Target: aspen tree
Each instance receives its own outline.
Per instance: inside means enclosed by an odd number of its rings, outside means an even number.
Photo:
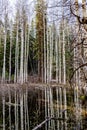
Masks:
[[[62,74],[61,76],[61,41],[60,34],[60,30],[59,32],[59,82],[60,84],[62,80],[61,78]]]
[[[50,37],[50,48],[47,49],[50,49],[50,82],[52,80],[52,76],[53,72],[52,74],[53,70],[52,72],[53,68],[53,27],[54,26],[50,27],[50,35],[49,33]]]
[[[3,64],[2,77],[2,82],[4,83],[6,79],[6,75],[5,77],[6,71],[6,48],[7,34],[7,22],[8,24],[7,20],[8,16],[7,8],[5,6],[5,10],[4,23],[4,51]]]
[[[46,17],[45,13],[43,18],[44,30],[44,80],[45,84],[47,81],[46,77],[47,79],[47,61],[46,56],[47,58],[46,48],[47,50],[46,45]]]
[[[63,75],[64,75],[63,79],[63,83],[66,84],[66,68],[65,55],[65,33],[64,29],[63,30]],[[64,20],[63,22],[63,28],[64,28]]]
[[[9,61],[9,83],[11,80],[11,62],[12,58],[11,60],[12,51],[11,53],[12,49],[12,24],[11,22],[10,33],[10,48]]]
[[[78,16],[79,11],[78,13],[79,9],[78,4],[78,0],[75,0],[75,4],[76,14]],[[78,72],[76,72],[75,76],[76,88],[78,85]],[[74,57],[78,57],[77,56],[78,47],[75,47],[74,52]],[[75,64],[74,62],[74,70],[78,65],[77,64],[77,60]],[[78,20],[77,23],[78,25]],[[76,31],[77,33],[77,30]],[[74,44],[74,46],[75,46],[75,45]]]
[[[62,34],[63,32],[62,36],[63,34],[62,39],[63,43],[62,41],[63,45],[63,76],[64,74],[63,79],[63,83],[66,84],[66,65],[65,52],[65,27],[64,14],[64,0],[61,2],[63,2],[62,13],[63,20],[62,27],[63,31]]]
[[[55,36],[55,43],[56,45],[55,46],[56,46],[56,82],[58,83],[59,80],[58,74],[60,73],[58,71],[59,69],[58,57],[60,56],[58,54],[59,52],[58,52],[58,37],[56,33],[56,36]],[[56,32],[57,33],[57,32]]]
[[[19,15],[19,10],[17,11],[16,24],[16,41],[15,54],[15,71],[14,78],[14,82],[18,82],[19,80],[19,39],[18,34],[19,36],[19,30],[18,32],[19,28],[19,18],[17,17],[21,17]]]
[[[23,34],[24,36],[23,25],[23,19],[21,19],[21,49],[20,62],[20,83],[22,84],[24,81],[24,70],[23,72],[24,64],[23,65],[24,62],[23,58],[24,50],[24,39]]]

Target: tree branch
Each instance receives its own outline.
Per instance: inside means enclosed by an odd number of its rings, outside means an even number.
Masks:
[[[76,71],[77,71],[81,68],[85,66],[87,66],[87,63],[85,63],[81,65],[74,70],[73,73],[70,78],[70,84],[71,82],[71,81]]]
[[[74,46],[71,51],[71,53],[74,49],[75,48],[80,45],[87,45],[87,44],[83,44],[86,38],[83,38],[82,41]]]
[[[31,130],[36,130],[40,128],[46,123],[52,120],[65,120],[67,119],[59,118],[51,117],[47,117],[45,120],[34,128]]]

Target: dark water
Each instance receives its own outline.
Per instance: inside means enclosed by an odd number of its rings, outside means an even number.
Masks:
[[[24,87],[26,88],[16,87],[11,87],[7,86],[6,89],[4,88],[1,89],[0,94],[0,130],[31,130],[43,121],[49,118],[53,117],[55,119],[49,121],[39,129],[37,130],[87,130],[87,100],[83,94],[79,89],[67,89],[59,87],[55,87],[53,88],[49,87],[45,88],[41,87],[42,88],[34,87],[30,88]]]

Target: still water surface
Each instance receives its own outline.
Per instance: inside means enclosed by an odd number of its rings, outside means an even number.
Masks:
[[[29,88],[27,87],[24,88],[20,87],[10,87],[8,85],[6,89],[2,88],[0,92],[0,130],[31,130],[37,126],[39,124],[48,118],[54,118],[54,119],[49,121],[44,125],[40,128],[37,130],[87,130],[87,100],[84,96],[79,89],[71,89],[59,87],[53,87],[53,88],[49,86],[47,87],[40,87],[42,88],[36,87]]]

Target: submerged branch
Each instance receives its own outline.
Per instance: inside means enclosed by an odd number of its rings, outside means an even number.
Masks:
[[[6,105],[11,106],[20,106],[20,104],[10,103],[12,102],[6,102]]]
[[[64,121],[68,119],[61,118],[51,117],[47,117],[46,119],[34,128],[31,130],[36,130],[40,128],[46,123],[52,120],[64,120]]]

